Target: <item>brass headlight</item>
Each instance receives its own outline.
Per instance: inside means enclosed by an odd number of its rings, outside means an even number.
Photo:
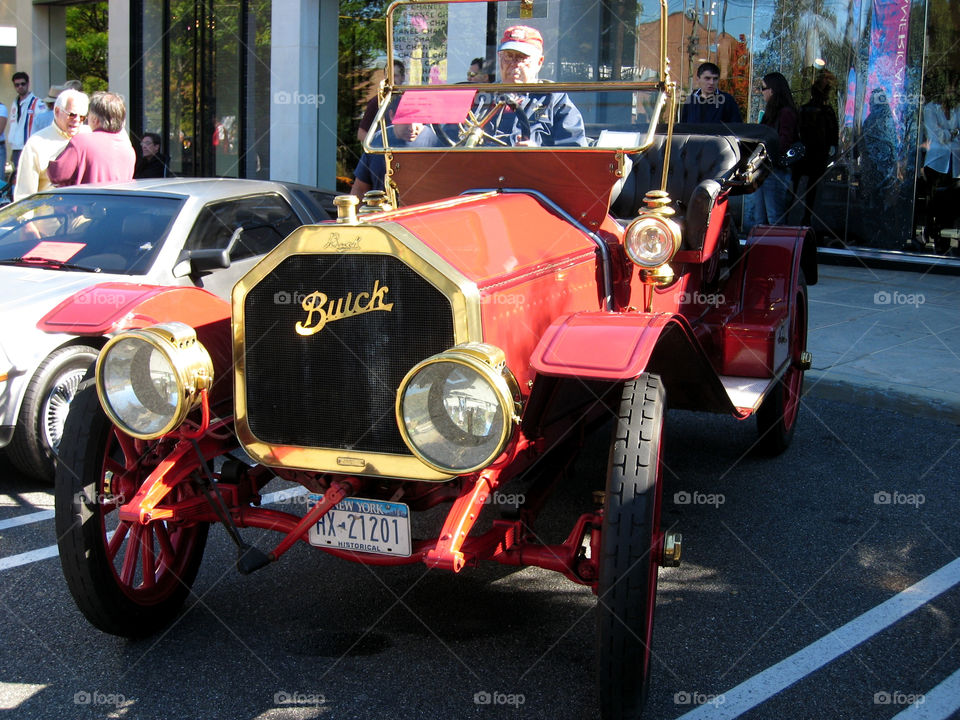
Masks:
[[[414,455],[431,467],[444,473],[461,474],[485,468],[502,453],[513,433],[518,419],[519,387],[506,365],[503,351],[493,346],[480,343],[467,343],[426,359],[411,369],[402,382],[397,392],[396,417],[403,439]]]
[[[627,227],[624,237],[625,249],[631,260],[641,267],[654,268],[668,263],[680,248],[681,240],[681,230],[676,222],[666,217],[647,215],[636,219]]]
[[[201,390],[210,388],[213,380],[213,366],[209,355],[197,338],[194,329],[183,323],[172,322],[143,329],[122,332],[108,342],[99,355],[96,367],[96,386],[101,404],[111,420],[127,434],[142,439],[157,438],[177,428],[201,400]]]

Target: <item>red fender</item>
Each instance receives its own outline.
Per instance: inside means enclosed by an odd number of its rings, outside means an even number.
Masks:
[[[811,232],[809,228],[784,226],[757,226],[749,233],[743,258],[742,301],[740,311],[728,319],[723,328],[723,356],[721,362],[721,372],[725,375],[753,377],[771,377],[784,373],[789,359],[789,322],[796,296],[804,244]]]
[[[664,381],[671,406],[743,415],[732,403],[707,354],[684,316],[667,313],[636,313],[580,312],[557,318],[545,332],[531,357],[531,365],[540,375],[621,382],[634,379],[644,372],[656,373]]]
[[[229,303],[201,288],[142,285],[129,283],[112,282],[99,284],[83,290],[62,301],[38,322],[38,328],[46,332],[99,337],[111,336],[123,330],[146,327],[165,322],[180,321],[194,328],[200,341],[208,351],[214,364],[216,400],[226,398],[231,389],[230,372],[232,362],[231,307]]]

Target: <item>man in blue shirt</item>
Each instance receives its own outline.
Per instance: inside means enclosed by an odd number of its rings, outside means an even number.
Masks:
[[[697,68],[697,82],[699,87],[688,97],[681,108],[680,117],[680,123],[742,123],[742,117],[735,98],[728,93],[719,90],[718,85],[720,70],[716,64],[709,62],[704,62]]]
[[[498,122],[497,133],[509,135],[515,145],[539,146],[588,146],[582,115],[566,93],[518,94],[516,103],[529,120],[530,130],[529,135],[514,113],[508,111]],[[538,76],[544,61],[542,35],[533,27],[518,25],[506,28],[498,50],[498,60],[502,83],[539,83]]]
[[[351,194],[362,198],[366,192],[371,190],[380,191],[385,190],[385,184],[386,164],[384,155],[375,153],[364,153],[361,157],[355,170],[355,178],[351,190]],[[432,128],[421,123],[391,125],[387,129],[387,147],[430,147],[436,145],[436,136]],[[380,146],[379,138],[375,137],[373,145]]]

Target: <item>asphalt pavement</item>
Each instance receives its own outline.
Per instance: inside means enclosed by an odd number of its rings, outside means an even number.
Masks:
[[[960,277],[938,273],[935,264],[910,270],[879,269],[874,267],[819,264],[819,282],[809,288],[808,350],[813,354],[813,365],[806,375],[805,392],[810,396],[837,400],[960,424]]]

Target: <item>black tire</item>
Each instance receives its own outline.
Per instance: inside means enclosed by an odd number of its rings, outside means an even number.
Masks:
[[[606,486],[598,583],[597,681],[602,718],[608,720],[640,717],[647,695],[651,662],[651,645],[662,540],[660,520],[662,464],[660,455],[665,405],[665,393],[658,376],[645,375],[624,385],[617,422],[612,439]]]
[[[69,408],[80,382],[97,358],[98,348],[84,345],[72,345],[60,348],[49,355],[40,365],[27,387],[18,416],[14,435],[8,448],[9,457],[16,467],[26,475],[52,484],[54,480],[55,460]]]
[[[785,373],[764,399],[756,413],[759,439],[756,448],[762,455],[777,455],[785,451],[792,441],[799,412],[804,376],[802,357],[806,350],[808,309],[807,298],[807,286],[804,273],[800,271],[797,292],[790,319],[790,365]]]
[[[137,441],[119,432],[102,412],[92,379],[86,379],[78,391],[65,428],[55,486],[55,514],[60,561],[67,584],[79,609],[93,625],[105,632],[130,638],[151,635],[166,626],[178,613],[198,572],[208,534],[208,524],[176,525],[155,521],[146,525],[119,522],[117,514],[123,499],[130,499],[163,455],[151,442]],[[176,498],[194,494],[193,488],[179,485]]]

